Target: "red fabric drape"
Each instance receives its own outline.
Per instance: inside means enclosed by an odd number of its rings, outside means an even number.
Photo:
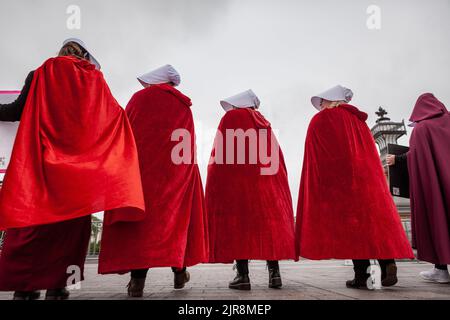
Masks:
[[[208,261],[208,243],[207,220],[202,183],[195,157],[195,134],[190,99],[171,86],[163,84],[149,87],[135,94],[126,109],[137,141],[147,213],[145,221],[134,223],[119,223],[105,227],[102,239],[102,247],[99,265],[99,273],[123,273],[131,270],[155,267],[178,267],[189,266]],[[190,135],[182,138],[190,148],[186,163],[176,164],[172,159],[172,152],[180,140],[172,139],[172,134],[181,129]]]
[[[249,156],[253,152],[247,140],[244,148],[245,158],[245,164],[239,164],[237,151],[238,145],[236,138],[234,148],[234,160],[227,162],[226,133],[228,129],[236,130],[241,128],[244,132],[250,129],[256,131],[257,151],[259,155],[260,146],[267,145],[268,155],[271,155],[272,143],[277,143],[269,122],[257,111],[249,109],[235,109],[227,112],[221,120],[212,155],[217,161],[209,165],[206,189],[206,198],[209,221],[210,241],[210,263],[228,263],[238,259],[273,260],[295,259],[294,228],[292,201],[288,183],[287,173],[281,149],[276,150],[279,156],[278,170],[271,175],[263,175],[260,169],[271,167],[258,155],[256,163],[252,164]],[[260,130],[266,130],[267,134],[259,135]],[[219,155],[223,149],[223,158]]]
[[[27,101],[23,112],[11,159],[0,195],[0,230],[46,224],[68,220],[109,209],[127,207],[136,208],[133,212],[127,211],[126,216],[119,211],[113,220],[137,220],[143,218],[144,205],[136,147],[131,129],[124,111],[113,97],[101,73],[89,62],[71,57],[51,58],[36,70]]]
[[[307,134],[297,213],[297,254],[310,259],[378,259],[413,258],[414,256],[388,188],[374,140],[366,123],[367,115],[351,105],[342,105],[335,108],[322,110],[312,119]]]

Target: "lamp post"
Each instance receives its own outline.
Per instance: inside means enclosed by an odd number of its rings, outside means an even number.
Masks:
[[[381,160],[384,168],[387,166],[386,159],[388,152],[388,144],[398,144],[398,139],[407,134],[406,127],[404,121],[400,122],[395,122],[391,121],[391,119],[387,117],[387,111],[380,106],[378,110],[375,115],[379,115],[375,125],[371,130],[372,134],[379,148]]]

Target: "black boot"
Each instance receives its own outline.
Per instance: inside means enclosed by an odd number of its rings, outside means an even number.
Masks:
[[[13,300],[38,300],[40,297],[40,291],[32,291],[28,292],[22,291],[17,291],[15,292],[14,293]]]
[[[367,284],[367,280],[368,280],[370,276],[367,272],[367,270],[370,265],[370,261],[368,260],[353,260],[355,276],[353,280],[349,280],[345,283],[347,288],[358,289],[368,289]]]
[[[131,273],[131,277],[130,281],[127,286],[127,292],[129,297],[134,298],[142,298],[144,294],[144,290],[146,281],[147,274],[149,269],[138,269],[136,270],[132,270]]]
[[[229,287],[230,289],[243,290],[251,290],[251,286],[249,276],[248,264],[248,260],[237,260],[236,263],[237,274],[233,281],[229,283]]]
[[[69,298],[70,294],[70,292],[65,288],[59,288],[61,289],[57,289],[47,290],[45,300],[66,300]]]
[[[176,268],[172,268],[172,270],[174,274],[174,289],[182,289],[184,288],[186,283],[190,281],[190,275],[186,268],[181,269],[181,270]]]
[[[378,260],[382,273],[382,279],[381,277],[382,286],[385,287],[393,286],[398,282],[397,273],[397,269],[396,265],[395,260]]]
[[[269,288],[278,289],[282,287],[282,283],[279,265],[278,261],[267,261],[267,263],[269,274]]]
[[[131,278],[130,281],[127,286],[127,292],[129,297],[134,298],[139,298],[143,297],[146,279],[147,278]]]

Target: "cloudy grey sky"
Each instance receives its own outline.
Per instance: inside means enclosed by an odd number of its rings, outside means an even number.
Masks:
[[[262,101],[261,111],[277,130],[287,163],[293,197],[296,202],[303,155],[304,140],[308,124],[315,111],[309,102],[310,96],[339,83],[352,88],[355,94],[353,103],[370,114],[369,126],[374,125],[376,108],[381,105],[387,108],[394,120],[408,119],[412,107],[418,95],[426,91],[434,92],[446,105],[450,105],[449,77],[450,73],[450,0],[343,0],[339,1],[327,0],[304,1],[299,0],[65,0],[0,0],[0,90],[20,89],[28,72],[37,67],[47,58],[56,54],[65,38],[75,36],[83,39],[102,65],[104,73],[113,93],[124,107],[132,94],[141,87],[134,77],[166,63],[172,63],[181,73],[183,82],[180,89],[194,100],[193,110],[199,137],[199,154],[203,179],[215,129],[223,113],[217,100],[252,87]],[[68,30],[65,23],[69,16],[66,12],[68,5],[78,5],[81,9],[81,30]],[[381,8],[381,30],[368,30],[366,23],[369,15],[365,12],[371,4]],[[400,142],[407,144],[408,136]]]

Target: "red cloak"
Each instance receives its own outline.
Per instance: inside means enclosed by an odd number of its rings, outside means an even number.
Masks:
[[[373,137],[366,123],[367,115],[353,106],[345,104],[335,108],[322,110],[312,119],[307,133],[296,220],[297,254],[308,259],[378,259],[415,258],[402,225],[392,197],[390,193]]]
[[[144,205],[136,147],[133,135],[124,111],[112,96],[101,72],[88,62],[71,57],[59,57],[50,59],[36,70],[21,120],[11,159],[0,195],[0,230],[46,224],[69,220],[105,210],[116,208],[131,207],[136,209],[128,212],[124,215],[119,211],[114,220],[134,220],[143,218]]]
[[[412,214],[412,231],[413,245],[417,250],[418,259],[436,264],[450,264],[450,138],[450,115],[445,106],[431,94],[430,93],[420,96],[409,121],[416,122],[410,141],[410,150],[407,156],[410,181],[411,206]]]
[[[144,222],[120,223],[104,227],[99,265],[99,272],[103,274],[112,273],[124,273],[131,270],[155,267],[185,267],[208,261],[208,237],[203,189],[195,154],[195,132],[190,99],[171,86],[163,84],[149,87],[140,91],[133,96],[126,109],[135,136],[138,149],[147,214]],[[179,128],[190,134],[190,139],[184,135],[183,141],[187,141],[191,151],[186,162],[181,164],[175,164],[172,159],[172,151],[179,141],[172,141],[172,134]]]
[[[295,259],[295,246],[293,210],[286,169],[281,149],[275,149],[278,154],[279,164],[275,174],[263,175],[260,169],[270,167],[265,160],[260,157],[259,153],[261,145],[267,145],[267,154],[271,156],[272,143],[278,145],[270,124],[259,112],[251,109],[236,109],[227,112],[222,119],[219,126],[209,167],[206,188],[206,198],[209,222],[210,240],[210,263],[230,263],[234,260],[246,259],[261,260],[276,260]],[[234,154],[228,157],[233,161],[226,161],[228,152],[226,134],[227,129],[237,130],[241,129],[245,132],[250,129],[257,133],[256,137],[258,153],[257,161],[250,162],[251,151],[249,142],[244,143],[245,163],[238,162],[238,147],[237,138],[234,138]],[[257,134],[265,131],[267,135]],[[222,149],[223,157],[220,156]]]

